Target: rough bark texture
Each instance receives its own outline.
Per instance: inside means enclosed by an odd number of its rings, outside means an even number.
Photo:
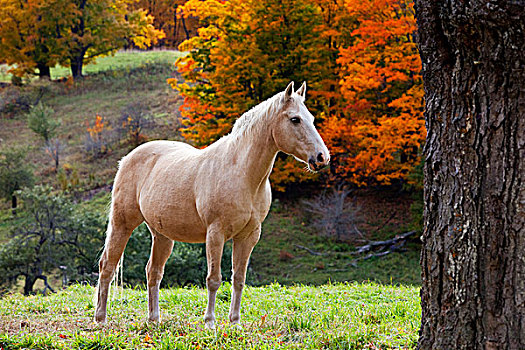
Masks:
[[[50,67],[45,64],[37,64],[37,67],[39,71],[38,75],[40,79],[41,79],[45,78],[50,79]]]
[[[80,78],[84,75],[82,74],[83,68],[83,64],[84,56],[85,52],[83,50],[82,53],[72,58],[71,58],[70,62],[71,68],[71,72],[74,79]]]
[[[423,284],[421,294],[423,312],[418,348],[423,349],[525,349],[525,51],[525,1],[444,1],[416,0],[416,15],[426,97],[426,125],[428,132],[425,153],[425,222],[421,259]]]

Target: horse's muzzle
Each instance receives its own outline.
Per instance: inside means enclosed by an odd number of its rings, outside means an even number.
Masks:
[[[319,153],[316,158],[310,158],[308,162],[310,167],[313,171],[318,171],[326,167],[329,163],[329,157],[324,157],[323,153]]]

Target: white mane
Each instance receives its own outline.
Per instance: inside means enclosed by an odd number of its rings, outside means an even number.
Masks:
[[[255,106],[246,112],[240,117],[237,119],[229,136],[235,137],[235,138],[253,133],[257,133],[257,129],[266,125],[269,119],[281,106],[281,98],[284,92],[281,92]]]

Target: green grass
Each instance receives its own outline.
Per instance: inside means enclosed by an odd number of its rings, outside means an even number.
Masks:
[[[184,55],[182,52],[170,50],[154,51],[120,51],[111,56],[100,57],[93,62],[84,66],[83,73],[88,75],[105,71],[123,69],[130,69],[153,63],[158,64],[173,64],[176,59]],[[57,66],[51,69],[51,78],[55,79],[67,77],[71,75],[69,67]],[[0,82],[9,82],[12,76],[6,72],[10,68],[5,64],[0,66]]]
[[[231,286],[225,282],[218,292],[216,313],[218,328],[214,331],[204,329],[203,315],[206,304],[206,290],[197,288],[171,289],[161,290],[160,299],[162,319],[158,324],[147,324],[147,301],[146,292],[142,290],[125,290],[122,298],[117,298],[109,305],[107,326],[99,326],[92,323],[94,308],[92,299],[93,287],[75,285],[54,295],[24,297],[17,294],[10,295],[0,300],[0,346],[6,349],[132,349],[145,348],[168,349],[397,349],[411,349],[416,345],[421,313],[418,288],[414,287],[382,285],[373,283],[359,284],[329,284],[316,287],[310,286],[283,286],[275,284],[264,287],[246,287],[243,297],[241,329],[230,327],[227,322]]]
[[[94,158],[85,152],[86,122],[93,122],[96,114],[104,116],[114,129],[118,129],[122,108],[135,101],[144,101],[155,122],[153,126],[144,129],[143,133],[147,139],[164,139],[181,140],[178,130],[179,124],[181,97],[165,82],[168,77],[177,77],[173,65],[176,58],[183,54],[175,51],[153,51],[149,52],[120,52],[115,55],[99,59],[95,65],[86,66],[88,72],[95,72],[71,86],[63,82],[44,82],[34,81],[20,92],[29,94],[30,90],[43,91],[42,101],[53,108],[62,122],[57,134],[65,145],[60,164],[77,171],[80,181],[76,188],[71,189],[78,201],[90,209],[105,211],[110,198],[106,191],[114,179],[118,160],[132,149],[132,145],[122,135],[111,147],[110,151],[102,157]],[[408,246],[406,251],[394,253],[385,257],[356,262],[351,252],[364,242],[335,242],[320,236],[311,226],[311,222],[298,202],[283,200],[272,205],[272,210],[264,223],[262,236],[252,255],[248,283],[259,286],[275,282],[288,285],[296,283],[312,285],[321,285],[331,281],[374,281],[386,284],[420,284],[419,247],[414,244]],[[50,184],[60,191],[60,185],[51,159],[42,148],[43,144],[27,126],[25,114],[20,112],[0,116],[0,137],[3,147],[21,146],[30,148],[27,161],[33,164],[38,183]],[[401,201],[398,194],[387,194],[384,200],[374,193],[372,203],[363,203],[365,221],[358,225],[368,239],[377,240],[390,238],[399,233],[409,231],[406,222],[410,220],[407,207],[396,207]],[[12,216],[8,203],[3,202],[0,208],[0,242],[6,241],[20,219]],[[304,246],[323,254],[316,256],[296,246]],[[395,218],[385,225],[394,210],[398,212]]]
[[[177,92],[167,84],[166,79],[176,77],[173,62],[184,53],[173,51],[152,51],[150,52],[120,52],[113,56],[101,58],[93,68],[98,72],[70,85],[62,82],[45,82],[35,81],[21,89],[14,87],[6,88],[24,95],[33,105],[42,94],[41,101],[55,110],[55,118],[62,120],[57,135],[65,147],[60,160],[61,165],[67,165],[70,171],[76,170],[80,178],[79,191],[99,188],[112,182],[116,169],[117,161],[133,148],[124,135],[118,132],[123,109],[133,103],[142,101],[154,123],[142,131],[146,139],[180,139],[178,132],[179,118],[178,108],[181,102]],[[27,127],[25,111],[17,111],[0,116],[0,138],[3,142],[1,146],[7,148],[16,146],[26,147],[32,149],[28,154],[28,162],[34,165],[35,174],[39,183],[47,183],[58,189],[59,185],[52,161],[43,148],[43,142]],[[103,116],[110,125],[112,141],[108,153],[101,157],[93,158],[85,151],[86,123],[93,124],[97,114]]]
[[[319,285],[332,281],[355,281],[359,282],[368,281],[374,281],[387,284],[409,284],[420,285],[419,244],[408,244],[405,251],[395,252],[384,257],[364,260],[358,260],[359,257],[352,254],[356,247],[365,243],[361,242],[339,242],[320,236],[308,221],[307,213],[296,203],[274,203],[270,213],[263,223],[261,239],[255,247],[250,261],[252,272],[250,283],[261,285],[277,281],[284,284],[298,283]],[[399,233],[409,231],[407,224],[385,229],[381,234],[380,239],[388,239]],[[306,247],[322,255],[314,255],[297,246]]]

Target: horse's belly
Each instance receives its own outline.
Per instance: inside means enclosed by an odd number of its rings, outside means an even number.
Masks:
[[[173,240],[184,242],[197,243],[205,242],[206,238],[206,228],[199,216],[195,207],[194,202],[189,196],[173,195],[165,196],[166,192],[160,192],[155,196],[148,196],[148,199],[143,198],[140,204],[141,210],[145,220],[150,228],[159,233]]]
[[[206,239],[206,228],[202,223],[199,218],[190,212],[182,213],[174,213],[169,211],[162,211],[157,214],[145,216],[145,219],[149,227],[155,231],[173,240],[182,242],[195,243],[203,243]]]
[[[167,228],[158,228],[157,232],[173,240],[181,242],[192,243],[204,243],[206,240],[206,230],[204,226],[189,225],[185,223],[179,223],[174,225]]]

